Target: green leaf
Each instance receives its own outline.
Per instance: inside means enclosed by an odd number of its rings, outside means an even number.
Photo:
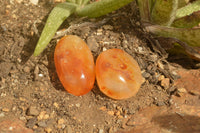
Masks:
[[[178,0],[157,0],[155,3],[154,8],[153,6],[151,17],[153,19],[151,19],[154,24],[167,25],[169,26],[173,21],[175,17],[174,18],[176,10],[178,7]]]
[[[172,25],[173,27],[182,28],[191,28],[198,25],[200,22],[200,11],[196,12],[191,15],[180,18],[175,20]]]
[[[76,0],[65,0],[67,1],[65,2],[76,3]]]
[[[84,5],[89,4],[87,3],[91,0],[83,0],[82,5]]]
[[[178,8],[185,7],[183,6],[187,5],[187,0],[178,0]]]
[[[200,10],[200,0],[198,0],[190,4],[188,4],[188,5],[181,8],[177,10],[176,14],[176,18],[179,18],[192,14],[192,13]]]
[[[186,43],[191,46],[195,46],[200,47],[200,28],[176,28],[163,26],[155,25],[148,25],[150,26],[146,26],[147,30],[148,30],[153,33],[159,36],[168,37],[176,38]]]
[[[83,5],[87,4],[90,0],[65,0],[68,2],[73,3],[79,5]]]
[[[55,7],[54,8],[49,15],[47,21],[40,37],[35,49],[34,54],[36,56],[40,54],[45,48],[53,37],[55,33],[59,27],[69,15],[71,15],[76,9],[76,4],[69,3],[65,2],[67,3],[61,3],[59,4]]]
[[[133,1],[134,0],[101,0],[97,2],[94,2],[85,6],[84,6],[77,8],[77,9],[76,13],[80,16],[87,16],[92,18],[97,17],[99,17],[107,14],[124,6]]]

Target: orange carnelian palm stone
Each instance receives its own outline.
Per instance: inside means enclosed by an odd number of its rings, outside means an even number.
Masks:
[[[80,38],[76,36],[72,35],[68,35],[68,36],[63,37],[58,43],[55,49],[54,58],[54,60],[56,68],[57,73],[60,80],[65,89],[70,93],[77,96],[83,95],[89,92],[93,87],[95,79],[95,67],[93,58],[92,54],[90,50],[84,41]]]
[[[128,98],[135,95],[138,91],[142,83],[142,80],[141,71],[137,62],[127,53],[122,50],[118,49],[111,49],[101,53],[98,57],[96,63],[96,77],[98,85],[101,91],[106,95],[114,99],[123,99]]]

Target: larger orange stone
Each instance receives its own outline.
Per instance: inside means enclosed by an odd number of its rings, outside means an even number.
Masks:
[[[83,95],[89,92],[93,87],[95,79],[95,67],[93,58],[92,54],[90,50],[84,41],[80,38],[76,36],[72,35],[68,35],[68,36],[63,37],[58,43],[55,49],[54,58],[54,60],[56,68],[57,73],[60,80],[65,89],[70,93],[77,96]]]
[[[142,83],[142,79],[141,71],[138,64],[129,54],[122,50],[118,49],[110,49],[106,51],[101,53],[98,57],[96,63],[96,77],[98,85],[101,91],[106,95],[114,99],[124,99],[129,98],[135,95],[138,91]]]

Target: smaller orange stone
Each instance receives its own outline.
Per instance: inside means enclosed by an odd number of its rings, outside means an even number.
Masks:
[[[77,96],[83,95],[89,92],[93,87],[95,79],[95,67],[93,57],[91,52],[87,45],[82,39],[77,36],[71,35],[70,35],[63,37],[57,44],[54,54],[54,60],[56,68],[57,73],[60,80],[65,89],[70,93]]]
[[[96,63],[96,77],[98,85],[101,91],[106,95],[114,99],[124,99],[129,98],[135,95],[138,91],[142,83],[143,79],[142,77],[140,68],[138,64],[129,54],[122,50],[118,49],[110,49],[101,53],[98,57]]]

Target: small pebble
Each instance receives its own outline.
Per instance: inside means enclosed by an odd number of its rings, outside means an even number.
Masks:
[[[44,75],[40,73],[41,74],[38,74],[39,77],[43,77]]]
[[[24,0],[16,0],[17,3],[20,3]]]
[[[34,80],[38,80],[39,76],[38,78],[39,68],[37,64],[34,71]]]
[[[114,111],[108,111],[107,113],[112,116],[115,114]]]
[[[7,108],[3,108],[2,111],[5,112],[9,112],[9,109]]]
[[[78,103],[74,105],[77,107],[80,107],[80,103]]]
[[[164,78],[161,82],[161,86],[163,86],[165,88],[169,88],[170,84],[170,79],[168,78]]]
[[[25,66],[23,70],[24,72],[29,73],[30,71],[30,67],[26,66]]]
[[[178,88],[178,90],[177,88],[178,92],[183,93],[187,93],[187,90],[184,88]]]
[[[50,115],[46,114],[46,111],[42,111],[42,113],[41,111],[38,117],[37,116],[38,120],[47,119],[50,117],[48,116]]]
[[[64,124],[65,120],[63,119],[59,119],[58,122],[59,125]]]
[[[151,76],[148,72],[143,72],[142,75],[144,78],[147,78]]]
[[[113,30],[113,26],[109,25],[103,25],[103,28],[106,30]]]
[[[30,0],[31,3],[35,5],[37,5],[39,0]]]
[[[4,117],[6,115],[4,113],[0,113],[0,117]]]
[[[45,132],[47,133],[51,133],[52,131],[52,129],[50,128],[45,128]]]
[[[103,47],[103,51],[106,51],[107,50],[106,47]]]
[[[103,129],[99,129],[99,133],[104,133],[104,130]]]
[[[165,79],[164,75],[161,75],[158,77],[158,81],[163,81],[161,80]]]
[[[39,115],[39,111],[35,108],[37,107],[31,106],[30,106],[27,111],[27,115],[31,116],[35,116]]]
[[[102,31],[104,31],[102,29],[98,29],[96,34],[98,35],[96,36],[101,35],[102,35]]]
[[[47,127],[47,125],[45,121],[40,121],[40,123],[39,121],[37,125],[41,127]]]
[[[87,42],[88,46],[89,47],[91,51],[96,52],[98,51],[99,45],[96,41],[96,39],[92,36],[91,36],[87,38]]]
[[[28,120],[26,124],[26,127],[31,128],[33,128],[35,125],[37,121],[37,118],[32,118]]]
[[[143,48],[142,47],[138,47],[138,52],[141,53],[143,52]]]
[[[55,101],[53,105],[57,108],[59,108],[58,102],[57,104]]]

